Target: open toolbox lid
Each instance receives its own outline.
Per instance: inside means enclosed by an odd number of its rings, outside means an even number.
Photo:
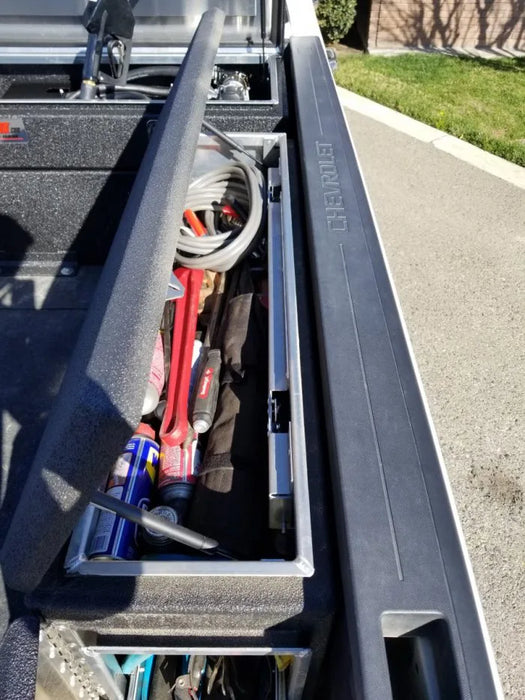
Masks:
[[[158,50],[169,47],[184,47],[189,44],[202,15],[207,10],[217,7],[224,11],[226,17],[221,41],[222,45],[232,46],[252,51],[256,47],[264,46],[268,50],[280,44],[284,17],[282,0],[129,0],[135,19],[133,42],[135,48],[154,48]],[[0,7],[0,53],[10,49],[25,47],[29,49],[78,48],[77,58],[81,58],[86,42],[86,31],[82,23],[82,16],[90,0],[48,0],[44,3],[40,0],[2,0]]]
[[[48,465],[37,455],[11,523],[2,551],[3,575],[8,585],[15,589],[20,585],[28,590],[38,583],[69,535],[90,497],[104,477],[105,468],[102,453],[95,456],[93,445],[103,449],[110,464],[140,420],[142,398],[135,389],[127,396],[133,382],[121,380],[123,376],[147,378],[151,360],[151,354],[163,309],[177,241],[172,234],[180,221],[206,104],[208,79],[212,71],[224,19],[221,10],[212,9],[202,17],[180,70],[180,78],[172,88],[160,115],[135,180],[58,399],[54,407],[48,437],[42,438],[41,447],[51,460]],[[129,328],[135,328],[138,341],[133,353],[122,354],[120,340],[129,336]],[[17,525],[17,519],[30,515],[24,503],[26,497],[40,506],[30,516],[35,529]],[[82,466],[70,451],[73,446],[80,448],[86,457],[95,458],[91,464]],[[26,537],[25,557],[17,561],[11,556],[15,551],[22,555],[20,532]],[[68,440],[68,448],[55,452],[57,438]],[[103,433],[110,441],[104,446],[100,437]],[[81,447],[84,438],[90,441],[89,447]]]

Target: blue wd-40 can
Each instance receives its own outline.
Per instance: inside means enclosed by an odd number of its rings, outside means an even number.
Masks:
[[[123,453],[118,459],[110,474],[105,492],[116,498],[141,508],[148,509],[159,458],[159,447],[154,439],[155,433],[150,426],[142,423],[127,444]],[[99,559],[132,559],[137,557],[137,525],[110,512],[100,510],[89,550],[89,557]]]

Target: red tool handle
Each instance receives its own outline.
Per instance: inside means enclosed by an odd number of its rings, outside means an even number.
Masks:
[[[160,431],[160,439],[170,446],[179,445],[185,440],[188,430],[188,417],[187,413],[193,348],[196,330],[200,292],[203,279],[203,270],[192,270],[182,267],[175,270],[175,274],[185,288],[184,296],[174,301],[175,307],[170,374],[168,381],[165,411]]]

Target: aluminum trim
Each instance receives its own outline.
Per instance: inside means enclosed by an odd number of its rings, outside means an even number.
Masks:
[[[114,645],[85,645],[82,650],[85,655],[92,656],[99,654],[126,655],[147,653],[154,655],[174,656],[179,655],[197,655],[252,656],[283,655],[292,655],[300,659],[312,657],[310,648],[294,647],[273,647],[265,646],[259,647],[197,646],[174,647],[168,646]]]
[[[22,64],[33,63],[40,63],[46,65],[52,65],[62,63],[82,63],[85,57],[85,48],[76,46],[53,47],[37,46],[1,46],[0,51],[0,63]],[[181,63],[188,48],[184,46],[164,47],[142,47],[134,46],[130,63],[134,64],[153,63],[163,64],[168,63]],[[217,59],[234,63],[259,63],[263,58],[280,55],[280,50],[272,46],[265,46],[264,53],[261,46],[237,47],[222,46],[217,53]]]
[[[292,418],[290,428],[290,452],[295,510],[295,524],[297,536],[297,549],[298,557],[304,557],[303,565],[313,567],[313,547],[311,531],[309,491],[308,487],[306,442],[304,428],[304,416],[302,384],[300,361],[299,327],[295,281],[295,269],[293,245],[293,231],[290,188],[288,175],[289,171],[288,156],[286,148],[286,137],[282,136],[280,152],[280,166],[282,178],[282,195],[283,262],[285,287],[285,299],[290,406]],[[304,478],[298,479],[300,473]],[[288,177],[282,177],[285,172]]]
[[[81,575],[98,576],[171,576],[175,577],[192,576],[263,577],[308,577],[312,575],[314,570],[307,559],[300,557],[293,561],[275,560],[266,560],[250,562],[244,561],[159,561],[142,560],[132,561],[117,561],[87,560],[80,563],[74,573]]]
[[[287,368],[286,370],[287,354],[282,339],[285,335],[284,278],[281,232],[282,214],[280,201],[272,201],[272,188],[281,187],[281,180],[277,168],[269,168],[268,173],[268,189],[269,193],[268,204],[268,283],[270,316],[269,321],[269,391],[288,391]]]

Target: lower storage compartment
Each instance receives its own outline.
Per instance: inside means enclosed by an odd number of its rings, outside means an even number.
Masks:
[[[56,625],[49,625],[41,629],[35,700],[67,700],[79,698],[113,700],[173,700],[229,698],[233,700],[265,700],[270,697],[279,700],[298,700],[302,697],[310,663],[311,651],[305,648],[272,647],[173,647],[107,646],[85,637],[70,628]]]
[[[70,575],[134,576],[143,575],[312,576],[313,565],[301,378],[290,193],[286,138],[284,134],[230,134],[241,150],[202,135],[197,149],[185,216],[184,245],[179,247],[153,361],[143,420],[103,485],[73,532],[65,560],[65,568]],[[255,220],[257,209],[261,229],[234,265],[221,262]],[[211,235],[197,240],[204,226],[225,241],[206,253],[212,271],[197,269],[194,256],[197,246],[214,239]],[[260,184],[243,193],[238,178],[239,166]],[[173,524],[182,538],[177,541],[177,531],[156,531],[155,516]],[[237,238],[221,231],[224,216],[234,228],[242,220]],[[111,509],[116,499],[129,506],[127,515]],[[182,365],[193,352],[191,368],[191,377],[185,375]],[[218,396],[216,407],[206,400],[215,392]]]

